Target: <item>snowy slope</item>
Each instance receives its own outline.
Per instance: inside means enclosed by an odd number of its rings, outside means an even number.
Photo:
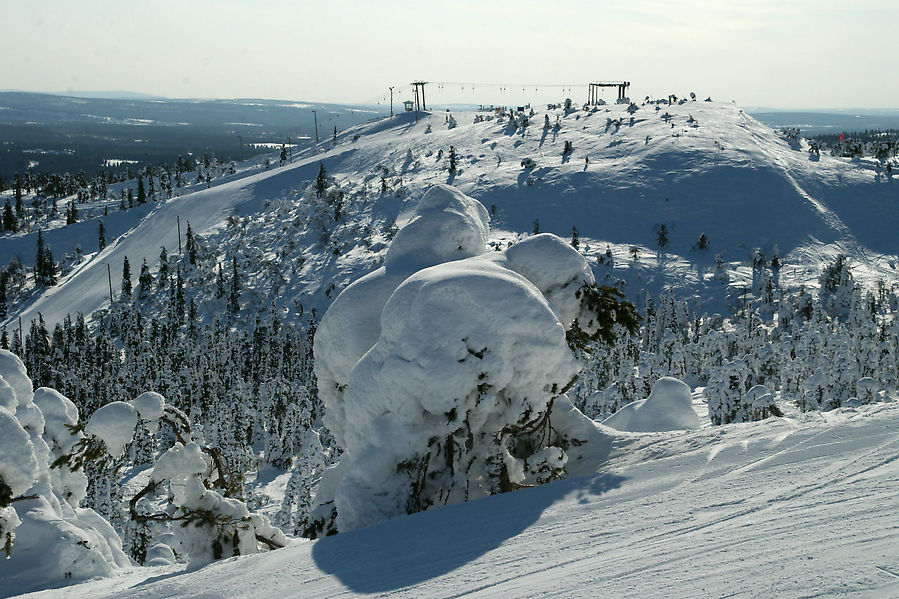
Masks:
[[[591,256],[611,248],[621,278],[641,285],[679,287],[698,296],[706,296],[714,254],[722,255],[737,285],[749,277],[748,259],[753,248],[760,247],[769,257],[777,247],[784,265],[782,284],[814,283],[821,266],[839,252],[849,253],[857,280],[866,284],[897,278],[899,211],[895,209],[898,181],[877,174],[873,163],[825,156],[812,160],[802,145],[794,146],[732,104],[689,102],[682,104],[640,107],[632,116],[623,105],[597,107],[597,111],[538,110],[525,128],[487,113],[453,114],[458,126],[450,128],[445,114],[422,115],[416,123],[413,112],[361,125],[343,132],[335,147],[323,142],[317,155],[171,200],[150,214],[104,251],[27,307],[21,316],[26,323],[40,312],[51,326],[70,312],[90,313],[108,301],[106,263],[111,264],[113,292],[118,292],[124,255],[137,265],[142,257],[155,266],[162,244],[172,253],[177,247],[176,216],[203,235],[222,226],[229,214],[258,214],[267,200],[299,198],[296,191],[315,177],[320,160],[331,177],[377,196],[382,176],[391,188],[376,204],[371,219],[391,219],[412,207],[426,186],[447,181],[494,211],[492,227],[496,239],[507,240],[531,231],[537,219],[541,230],[569,236],[573,225],[579,229],[583,252]],[[338,271],[326,260],[314,277],[343,284],[361,274],[345,261]],[[0,259],[33,253],[33,240],[20,237],[0,246]],[[657,225],[665,224],[670,234],[665,253],[657,257]],[[449,148],[454,146],[459,170],[454,176],[447,171]],[[84,224],[84,248],[96,243],[96,231]],[[709,251],[692,249],[701,232],[709,236]],[[634,244],[644,248],[636,261],[628,253]],[[521,168],[523,157],[536,161],[534,169]],[[574,145],[571,154],[562,155],[566,140]],[[370,269],[371,255],[357,263]],[[473,122],[478,114],[492,119]],[[544,129],[544,112],[552,126]]]
[[[265,554],[228,560],[191,573],[137,569],[114,578],[31,595],[35,597],[320,597],[369,595],[409,597],[534,597],[657,596],[680,597],[850,597],[899,595],[899,495],[899,404],[894,403],[693,431],[636,435],[621,434],[612,456],[597,473],[597,463],[579,464],[582,476],[540,487],[425,512]]]
[[[108,304],[109,286],[108,264],[111,269],[112,286],[115,294],[120,293],[123,260],[126,256],[137,265],[144,256],[151,265],[157,266],[161,247],[165,246],[169,252],[176,253],[179,245],[177,220],[180,216],[182,244],[188,222],[197,233],[206,233],[222,225],[230,215],[256,210],[263,200],[281,197],[299,181],[314,177],[318,164],[300,163],[284,169],[267,170],[173,199],[160,205],[118,238],[115,242],[71,273],[56,286],[49,289],[35,302],[21,313],[23,321],[28,323],[40,313],[49,325],[62,321],[66,314],[84,313],[88,314]],[[79,238],[65,235],[67,229],[58,229],[48,234],[48,243],[52,246],[55,236],[71,245]],[[96,248],[96,230],[91,222],[84,222],[78,231],[83,237],[91,239]],[[30,248],[34,241],[27,238],[20,242]]]

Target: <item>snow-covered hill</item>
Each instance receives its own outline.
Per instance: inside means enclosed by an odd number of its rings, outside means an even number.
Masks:
[[[555,237],[552,243],[577,259],[584,280],[615,284],[633,301],[674,289],[657,303],[640,336],[589,358],[573,395],[593,418],[618,409],[604,399],[643,399],[659,376],[680,376],[694,387],[690,414],[687,385],[675,382],[682,410],[670,426],[642,426],[668,408],[649,397],[605,422],[625,430],[694,429],[631,434],[596,425],[601,434],[571,453],[566,480],[401,517],[269,553],[229,560],[189,573],[176,566],[125,569],[113,578],[54,591],[52,596],[333,596],[337,595],[638,596],[835,596],[899,594],[896,552],[899,412],[895,399],[897,240],[896,184],[875,162],[812,156],[803,143],[762,126],[731,103],[679,102],[547,111],[405,114],[356,126],[282,167],[247,168],[211,187],[128,213],[109,229],[115,239],[5,322],[41,317],[51,327],[73,312],[91,313],[108,305],[110,292],[123,299],[92,326],[107,335],[136,312],[177,332],[183,321],[182,271],[190,293],[189,328],[206,319],[227,330],[266,316],[288,324],[325,309],[349,283],[383,265],[372,277],[405,279],[391,264],[390,247],[417,269],[436,263],[428,253],[451,236],[439,220],[425,227],[415,216],[427,188],[448,183],[481,203],[459,197],[477,213],[477,258],[420,274],[419,281],[469,267],[536,285],[531,298],[542,306],[543,287],[515,268],[513,254],[550,236],[531,236],[536,230],[580,238],[575,250]],[[336,318],[353,338],[366,322],[396,330],[415,313],[424,332],[432,315],[412,282],[386,321],[373,286],[358,286],[346,319]],[[161,246],[177,251],[178,219],[202,237],[195,254],[168,265],[169,275],[140,283],[138,296],[120,295],[123,259],[157,268]],[[749,383],[786,416],[742,424],[709,426],[721,417],[724,404],[750,397]],[[80,222],[46,234],[57,255],[96,243],[96,229]],[[260,468],[254,475],[260,510],[276,510],[287,478]],[[852,273],[837,267],[825,281],[837,281],[813,308],[811,296],[790,289],[817,286],[822,268],[846,253]],[[0,260],[33,252],[34,237],[19,235],[0,242]],[[330,381],[360,406],[373,392],[367,379],[350,375],[359,385]],[[732,321],[697,314],[719,311],[753,281]],[[32,350],[30,366],[49,385],[51,355]],[[400,355],[424,380],[431,378],[403,337]],[[86,417],[107,396],[76,389]],[[341,328],[323,319],[315,341],[341,339]],[[854,293],[852,280],[871,287],[885,281],[876,298]],[[455,316],[476,334],[488,328],[461,312]],[[777,287],[778,299],[762,300],[763,278]],[[461,242],[441,245],[444,254],[467,253]],[[525,313],[515,301],[502,312],[513,320]],[[399,398],[385,378],[384,406]],[[341,431],[334,427],[323,439],[341,444]],[[364,440],[369,425],[364,421],[352,434]],[[221,265],[232,265],[227,292]],[[247,441],[248,458],[263,450]],[[482,360],[481,344],[466,352]],[[374,404],[373,416],[393,413]],[[350,354],[337,348],[329,360]],[[252,407],[256,395],[239,395]]]
[[[886,597],[899,595],[899,555],[896,550],[899,525],[899,466],[899,404],[891,403],[697,431],[636,435],[620,434],[610,457],[597,472],[600,455],[577,466],[580,476],[552,484],[417,514],[266,554],[226,560],[195,572],[179,573],[163,569],[138,569],[121,573],[118,577],[30,595],[34,597],[322,597],[375,595],[405,597],[535,597],[659,596],[678,597]]]
[[[674,287],[699,297],[706,296],[715,255],[721,255],[735,284],[746,283],[752,250],[758,248],[769,257],[777,251],[783,263],[782,285],[813,284],[822,265],[841,252],[850,255],[857,280],[866,284],[897,279],[899,212],[895,209],[896,181],[880,173],[872,162],[828,157],[810,157],[801,143],[787,141],[730,103],[690,102],[669,105],[647,104],[629,112],[626,105],[601,106],[593,110],[539,110],[523,125],[523,119],[498,118],[494,113],[422,114],[407,113],[358,126],[343,132],[336,143],[321,144],[319,153],[286,166],[265,170],[172,200],[158,207],[108,247],[28,306],[21,315],[26,323],[41,313],[50,326],[72,312],[90,313],[108,302],[107,264],[111,266],[114,294],[118,289],[124,255],[134,262],[145,256],[153,268],[161,247],[178,248],[176,216],[205,236],[222,227],[230,215],[273,219],[264,211],[272,200],[302,201],[302,192],[323,164],[329,176],[349,192],[357,219],[351,226],[403,223],[403,215],[431,183],[450,183],[491,209],[494,237],[504,242],[536,228],[568,237],[576,226],[584,253],[595,256],[609,248],[616,259],[616,275],[642,288]],[[338,289],[376,263],[383,243],[331,260],[321,260],[322,248],[299,248],[305,258],[319,265],[302,272],[303,278],[333,282]],[[96,244],[96,230],[81,222],[79,231],[49,239],[56,255]],[[33,239],[22,237],[1,244],[3,263],[13,254],[32,255]],[[665,224],[669,238],[663,254],[658,255],[658,226]],[[457,173],[448,173],[450,146],[456,155]],[[709,240],[708,250],[695,249],[702,232]],[[331,299],[319,293],[312,302],[324,308]],[[533,160],[533,168],[522,168],[522,159]],[[567,141],[573,150],[563,153]]]

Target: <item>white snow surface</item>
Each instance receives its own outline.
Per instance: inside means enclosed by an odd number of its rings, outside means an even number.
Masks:
[[[129,570],[111,578],[28,596],[78,599],[86,597],[225,598],[394,596],[398,597],[585,597],[608,596],[633,597],[890,597],[899,595],[899,555],[896,551],[896,532],[899,527],[899,403],[894,402],[698,430],[647,434],[618,433],[612,453],[599,461],[585,455],[580,462],[591,474],[533,488],[433,510],[268,553],[226,560],[195,571],[178,573],[176,568]]]
[[[434,596],[597,596],[899,596],[897,461],[899,405],[879,404],[708,429],[639,434],[593,427],[606,443],[588,443],[569,458],[568,471],[579,477],[541,487],[437,509],[263,555],[248,556],[177,576],[174,570],[117,570],[114,535],[103,536],[115,559],[105,562],[113,578],[43,593],[44,597],[145,596]],[[625,106],[603,106],[594,111],[547,111],[561,128],[519,127],[457,115],[457,127],[444,129],[439,115],[402,115],[349,129],[336,147],[281,168],[262,171],[163,203],[121,213],[119,224],[106,228],[116,240],[6,321],[8,329],[20,314],[26,324],[40,312],[50,328],[72,312],[89,314],[107,303],[107,263],[118,294],[123,256],[157,265],[160,246],[177,249],[176,215],[206,236],[223,227],[229,215],[264,215],[265,201],[285,198],[314,178],[320,160],[336,181],[373,180],[386,167],[397,191],[370,202],[372,223],[411,221],[425,188],[445,182],[496,210],[490,246],[503,247],[522,238],[538,219],[541,230],[567,236],[576,224],[583,254],[592,260],[608,246],[616,261],[612,275],[637,290],[675,288],[701,300],[719,288],[711,273],[713,255],[721,253],[733,285],[746,285],[751,276],[747,261],[752,247],[779,248],[783,262],[781,284],[816,286],[821,266],[842,251],[850,256],[857,282],[897,281],[899,213],[895,206],[896,179],[879,175],[871,161],[824,157],[814,161],[730,103],[688,103],[666,107],[640,106],[631,122]],[[381,309],[410,272],[393,274],[383,267],[357,282],[355,306],[361,325],[341,370],[346,376],[379,338]],[[39,465],[52,451],[43,437],[45,423],[22,365],[0,351],[0,416],[15,402],[17,426],[27,434]],[[300,249],[312,266],[303,277],[344,286],[387,255],[358,247],[335,259],[321,259],[318,249]],[[52,536],[76,518],[83,531],[90,518],[65,511],[45,474],[37,474],[46,503],[27,513]],[[88,221],[47,233],[54,255],[96,243],[96,223]],[[0,244],[0,264],[14,255],[33,255],[34,234],[4,238]],[[55,568],[43,571],[42,584],[91,576],[91,570]],[[459,171],[451,176],[436,152],[455,146]],[[15,557],[0,563],[0,579],[31,567]],[[492,252],[481,260],[513,271],[508,252]],[[669,246],[658,252],[655,229],[662,222],[669,230]],[[709,252],[692,249],[701,231],[710,236]],[[561,322],[565,312],[531,279]],[[27,585],[3,583],[0,594],[25,592]],[[535,168],[521,169],[522,157],[533,157]],[[563,142],[571,141],[575,151],[562,156]],[[21,516],[31,507],[23,501],[14,506]],[[569,424],[587,425],[569,410]],[[629,257],[630,246],[639,246],[640,258]],[[460,220],[476,214],[460,209]]]
[[[650,395],[646,399],[634,401],[624,406],[603,422],[604,425],[620,431],[641,432],[654,432],[680,430],[694,430],[700,428],[700,420],[692,405],[691,389],[684,382],[672,377],[662,377],[653,385]]]

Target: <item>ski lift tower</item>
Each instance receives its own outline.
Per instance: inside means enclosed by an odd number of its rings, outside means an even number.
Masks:
[[[588,97],[587,104],[592,106],[599,103],[601,88],[608,87],[618,87],[618,100],[621,100],[626,97],[626,89],[630,86],[630,82],[625,81],[615,82],[610,82],[597,82],[588,84]]]
[[[421,81],[411,83],[414,89],[414,98],[416,109],[416,111],[423,110],[427,110],[426,107],[424,88],[427,82]]]

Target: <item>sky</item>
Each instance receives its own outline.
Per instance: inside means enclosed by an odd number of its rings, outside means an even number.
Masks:
[[[255,0],[116,0],[0,0],[0,89],[48,91],[123,90],[177,98],[262,98],[351,103],[387,102],[389,86],[394,86],[396,102],[411,97],[409,81],[426,80],[428,103],[516,103],[558,100],[566,96],[584,102],[588,81],[630,80],[630,97],[696,94],[745,106],[784,108],[899,108],[899,79],[894,68],[899,54],[899,2],[891,0],[618,0],[412,2],[404,0]]]

